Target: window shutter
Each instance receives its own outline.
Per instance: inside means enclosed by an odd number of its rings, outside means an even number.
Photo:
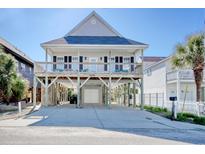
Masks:
[[[68,56],[68,61],[69,63],[72,62],[72,56]]]
[[[68,62],[71,63],[72,61],[72,56],[68,56]],[[71,65],[70,63],[68,68],[71,69],[72,69],[72,63]]]
[[[108,61],[108,60],[107,56],[104,56],[104,63],[107,63]],[[104,64],[104,71],[107,71],[107,64]]]
[[[80,56],[79,58],[79,62],[82,63],[83,61],[83,56]],[[79,66],[79,70],[82,71],[83,69],[83,64],[80,64]]]
[[[131,57],[131,63],[134,63],[134,57]]]
[[[64,63],[64,69],[67,69],[68,67],[67,63],[68,61],[68,57],[66,56],[64,56],[64,61],[65,65]]]
[[[56,62],[56,56],[53,56],[53,62]],[[53,70],[57,69],[56,68],[56,64],[53,64]]]
[[[123,57],[120,57],[120,63],[123,63]]]

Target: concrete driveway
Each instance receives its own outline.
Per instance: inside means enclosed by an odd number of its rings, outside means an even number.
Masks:
[[[33,135],[35,141],[35,134],[39,137],[39,133],[42,141],[43,141],[43,137],[47,136],[48,138],[52,138],[47,134],[53,135],[55,139],[57,135],[64,136],[70,136],[67,138],[63,138],[62,140],[74,138],[75,142],[73,143],[78,143],[86,144],[87,139],[82,143],[83,139],[82,138],[82,134],[86,135],[85,140],[92,136],[96,136],[98,140],[92,140],[92,142],[87,142],[92,144],[97,143],[99,138],[102,134],[106,136],[106,144],[120,143],[130,143],[129,139],[124,142],[123,136],[120,140],[119,136],[127,135],[138,140],[130,144],[132,144],[143,139],[146,137],[153,137],[158,140],[148,139],[149,143],[164,143],[177,144],[175,141],[186,143],[205,144],[205,127],[203,126],[179,122],[173,121],[156,115],[148,112],[130,108],[126,107],[122,107],[117,105],[112,105],[110,109],[98,105],[94,105],[88,104],[84,108],[80,109],[75,108],[73,105],[66,105],[51,107],[46,107],[39,110],[27,116],[22,118],[6,120],[0,121],[0,132],[5,132],[0,135],[2,139],[6,138],[5,134],[11,135],[12,133],[15,137],[13,138],[23,137],[23,133],[25,136],[25,144],[32,140],[28,140],[28,133]],[[72,132],[82,132],[74,134],[81,138],[78,141],[76,136],[72,138],[69,133],[65,135],[65,131]],[[54,143],[59,140],[48,139],[43,143]],[[17,126],[36,126],[34,127],[23,127],[19,130]],[[164,139],[172,140],[169,142],[165,142]],[[71,145],[73,140],[68,140]],[[157,141],[160,139],[163,139],[163,141]],[[5,140],[2,140],[2,143],[5,143]],[[36,143],[39,143],[39,138]],[[15,131],[11,129],[17,129]],[[19,134],[15,133],[19,131]],[[30,142],[34,144],[36,142]],[[35,133],[30,133],[35,131]],[[115,137],[115,142],[113,141]],[[22,140],[17,140],[18,142]],[[138,144],[142,142],[138,142]],[[7,127],[12,126],[14,127]]]
[[[22,118],[17,119],[13,119],[0,121],[0,126],[59,126],[82,127],[90,127],[106,129],[115,129],[120,128],[118,129],[135,128],[147,128],[170,129],[205,129],[205,127],[203,126],[174,121],[167,119],[149,112],[117,105],[113,105],[109,108],[99,105],[93,104],[89,104],[80,109],[75,107],[74,105],[67,104],[65,105],[49,107],[44,107],[37,111],[29,115]]]

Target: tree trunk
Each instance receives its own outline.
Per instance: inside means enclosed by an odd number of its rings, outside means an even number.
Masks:
[[[196,101],[199,102],[201,101],[201,86],[203,79],[203,70],[201,69],[196,69],[195,71],[194,69],[194,73],[196,88]]]

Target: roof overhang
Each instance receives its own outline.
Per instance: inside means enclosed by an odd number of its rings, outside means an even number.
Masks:
[[[55,52],[56,53],[65,53],[69,51],[74,50],[77,52],[77,50],[80,50],[81,52],[86,51],[92,52],[92,51],[96,53],[97,52],[107,51],[118,52],[124,52],[133,53],[140,50],[148,48],[148,45],[88,45],[82,44],[84,45],[74,44],[61,44],[63,45],[55,44],[50,44],[48,45],[45,44],[41,45],[44,50],[47,51],[48,54],[51,55]]]
[[[81,44],[68,44],[70,45],[66,44],[48,44],[50,45],[45,44],[41,44],[41,47],[45,49],[50,48],[81,48],[79,49],[85,48],[100,49],[144,49],[148,48],[148,45],[97,45]]]

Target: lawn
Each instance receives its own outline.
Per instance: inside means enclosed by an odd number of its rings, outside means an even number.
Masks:
[[[180,112],[181,113],[177,113],[177,117],[176,121],[179,121],[192,123],[196,124],[205,125],[205,116],[198,116],[194,114],[190,113]],[[150,106],[145,105],[144,108],[145,110],[156,114],[164,117],[170,119],[172,119],[172,113],[170,111],[169,112],[167,108],[163,108]]]

